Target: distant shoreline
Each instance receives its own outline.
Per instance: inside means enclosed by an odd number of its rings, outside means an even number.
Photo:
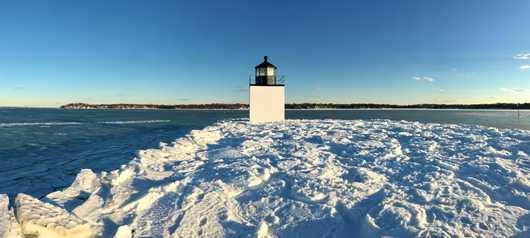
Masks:
[[[520,104],[508,103],[480,104],[425,104],[403,105],[381,104],[358,104],[304,103],[299,104],[291,103],[285,105],[286,110],[489,110],[530,110],[530,103],[524,103]],[[81,110],[88,109],[130,110],[248,110],[248,104],[242,104],[238,103],[230,104],[217,103],[207,104],[189,104],[169,105],[147,104],[98,104],[76,103],[72,103],[59,107],[63,109]]]
[[[487,112],[530,112],[530,109],[443,109],[421,108],[354,108],[350,109],[336,108],[329,108],[307,109],[292,109],[286,108],[285,111],[464,111]],[[163,109],[149,108],[145,109],[141,108],[135,109],[136,108],[124,109],[101,108],[81,109],[72,109],[56,107],[1,107],[0,105],[0,109],[36,109],[77,110],[81,111],[82,110],[117,110],[150,110],[155,111],[160,110],[164,110],[171,111],[169,110],[180,111],[248,111],[248,108],[240,109]]]

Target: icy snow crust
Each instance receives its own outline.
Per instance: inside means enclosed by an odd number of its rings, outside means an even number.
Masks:
[[[522,130],[504,130],[474,126],[431,124],[401,121],[378,120],[368,121],[302,120],[273,124],[252,125],[245,121],[225,121],[189,134],[170,145],[163,145],[158,149],[140,151],[135,159],[118,170],[96,174],[89,170],[82,170],[71,187],[63,191],[55,192],[40,200],[21,194],[17,196],[13,209],[9,209],[7,196],[0,196],[0,237],[22,237],[22,233],[32,237],[305,237],[377,237],[384,236],[407,237],[530,237],[530,132]]]

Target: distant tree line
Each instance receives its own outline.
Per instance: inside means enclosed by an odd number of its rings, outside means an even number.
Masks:
[[[523,103],[519,104],[511,103],[480,104],[422,104],[404,105],[382,104],[365,104],[361,103],[349,104],[321,103],[304,103],[300,104],[286,104],[286,108],[291,109],[382,109],[386,108],[397,109],[530,109],[530,103]]]
[[[186,104],[170,105],[148,104],[97,104],[75,103],[72,103],[61,106],[61,108],[66,109],[244,109],[248,108],[248,104],[241,104],[237,103],[231,104],[218,103],[206,104]]]
[[[530,109],[530,103],[520,103],[522,104],[508,103],[482,104],[425,104],[403,105],[381,104],[366,104],[362,103],[346,104],[324,103],[303,103],[297,104],[295,103],[285,104],[286,109],[386,109],[384,108],[393,109]],[[71,103],[60,107],[66,109],[248,109],[248,104],[234,103],[230,104],[222,103],[200,104],[185,104],[169,105],[147,104],[97,104],[75,103]]]

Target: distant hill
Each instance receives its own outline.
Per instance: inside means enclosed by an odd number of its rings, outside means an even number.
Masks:
[[[302,103],[300,104],[286,104],[286,109],[382,109],[386,108],[391,109],[530,109],[530,103],[524,103],[520,104],[508,103],[482,104],[425,104],[403,105],[381,104],[366,104],[362,103],[346,104],[322,103]],[[219,103],[205,104],[183,104],[169,105],[147,104],[97,104],[75,103],[69,103],[60,107],[64,109],[248,109],[248,104],[242,104],[238,103],[230,104]]]

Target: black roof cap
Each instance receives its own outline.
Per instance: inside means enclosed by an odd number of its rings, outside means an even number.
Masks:
[[[263,62],[255,67],[256,68],[263,68],[272,67],[276,69],[277,67],[274,65],[268,62],[268,56],[264,56],[264,62]]]

